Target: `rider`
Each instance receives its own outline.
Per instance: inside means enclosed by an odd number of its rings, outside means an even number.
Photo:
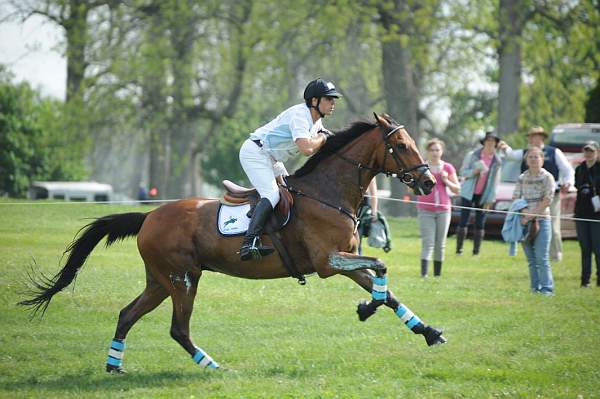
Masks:
[[[256,188],[260,196],[240,250],[240,260],[258,259],[273,252],[273,248],[261,245],[260,236],[264,226],[280,198],[277,183],[283,184],[283,177],[288,175],[283,162],[299,152],[309,157],[320,149],[332,133],[325,129],[322,124],[322,118],[333,113],[335,106],[335,99],[341,97],[332,83],[319,78],[308,83],[304,91],[305,104],[297,104],[285,110],[270,122],[254,131],[241,147],[239,155],[241,164],[252,185]]]

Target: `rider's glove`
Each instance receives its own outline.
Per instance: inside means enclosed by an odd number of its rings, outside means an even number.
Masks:
[[[324,134],[326,139],[330,139],[329,138],[334,136],[334,133],[324,128],[323,128],[319,130],[319,133],[323,133]]]

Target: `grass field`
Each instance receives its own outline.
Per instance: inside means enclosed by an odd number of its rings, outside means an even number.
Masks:
[[[388,263],[391,288],[398,298],[429,324],[445,328],[446,345],[428,348],[422,337],[413,335],[388,309],[382,309],[364,324],[358,321],[355,311],[356,302],[369,296],[347,279],[338,276],[327,280],[311,277],[303,288],[292,279],[253,282],[207,272],[201,279],[192,325],[193,339],[223,366],[223,371],[201,370],[169,336],[171,305],[169,299],[139,322],[128,335],[124,366],[129,373],[121,376],[105,374],[104,366],[119,310],[140,293],[144,285],[144,270],[133,239],[106,249],[99,245],[81,272],[74,287],[55,296],[43,321],[29,321],[27,312],[14,304],[22,298],[26,269],[35,259],[38,268],[53,275],[58,269],[61,253],[88,217],[150,208],[77,204],[65,205],[0,205],[0,397],[75,398],[487,398],[506,397],[541,398],[600,398],[600,288],[579,289],[579,251],[577,241],[566,241],[564,261],[553,266],[557,295],[550,298],[529,294],[526,263],[520,248],[517,258],[508,258],[505,243],[485,241],[482,255],[457,257],[449,249],[441,279],[418,277],[420,244],[415,220],[391,220],[394,238],[392,253],[368,250]],[[451,249],[455,243],[451,237],[447,243]]]

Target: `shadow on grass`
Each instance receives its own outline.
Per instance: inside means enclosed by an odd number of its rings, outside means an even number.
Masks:
[[[208,370],[197,370],[193,372],[169,371],[142,373],[138,372],[118,375],[105,373],[101,374],[94,370],[82,370],[78,373],[62,375],[55,379],[40,378],[36,376],[32,376],[8,383],[0,383],[0,390],[12,392],[23,390],[33,390],[66,391],[79,390],[85,392],[115,391],[120,392],[138,388],[147,388],[175,386],[181,383],[189,384],[191,380],[197,382],[208,382],[223,379],[224,371]]]

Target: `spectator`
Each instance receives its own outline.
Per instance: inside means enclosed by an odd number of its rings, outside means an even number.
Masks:
[[[561,150],[548,145],[544,145],[544,141],[548,136],[543,127],[535,126],[530,129],[528,133],[528,140],[529,146],[536,146],[541,148],[544,152],[544,161],[543,168],[552,174],[556,183],[555,192],[550,208],[552,219],[552,238],[550,250],[550,254],[553,260],[558,261],[562,260],[562,243],[560,218],[561,214],[561,203],[560,192],[566,193],[574,183],[574,171],[572,167]],[[507,159],[519,160],[522,162],[521,171],[523,172],[527,169],[526,162],[527,149],[520,149],[507,152]]]
[[[378,211],[378,190],[376,180],[374,177],[368,187],[358,212],[358,218],[359,222],[358,227],[358,254],[362,255],[362,237],[369,237],[368,245],[378,248],[383,248],[386,253],[391,249],[391,238],[388,224],[383,214]],[[375,231],[371,229],[376,228]]]
[[[377,221],[378,205],[378,190],[377,183],[374,177],[369,184],[367,190],[367,194],[369,198],[365,197],[366,203],[370,205],[371,209],[371,217],[372,221]]]
[[[148,191],[142,186],[140,186],[138,190],[137,198],[142,204],[146,204],[149,198]]]
[[[592,219],[597,220],[597,222],[585,221],[576,221],[576,226],[577,236],[581,250],[581,287],[586,288],[590,286],[590,281],[592,269],[592,252],[595,256],[597,279],[597,286],[600,286],[600,202],[596,207],[591,199],[595,197],[597,202],[600,194],[600,162],[598,158],[598,153],[600,148],[597,142],[592,141],[587,143],[583,148],[584,161],[575,169],[575,186],[577,189],[577,196],[575,206],[575,218]]]
[[[357,213],[359,221],[358,230],[358,254],[362,256],[362,238],[368,236],[370,226],[371,222],[377,221],[378,204],[377,187],[376,180],[374,177],[369,184],[366,194],[363,198],[362,202]]]
[[[473,150],[465,157],[460,173],[464,179],[460,191],[462,199],[461,206],[468,208],[476,208],[480,209],[489,208],[495,201],[497,184],[499,180],[502,161],[506,152],[511,148],[492,132],[487,132],[480,142],[483,147]],[[475,223],[473,235],[473,255],[479,254],[485,231],[485,212],[481,210],[475,210]],[[462,254],[464,240],[467,235],[467,224],[472,210],[463,208],[457,230],[457,241],[456,254]]]
[[[421,277],[427,277],[429,263],[433,256],[434,276],[440,276],[444,257],[446,239],[451,217],[451,205],[448,190],[455,194],[460,193],[460,186],[454,166],[448,162],[442,161],[442,157],[445,145],[443,141],[435,138],[426,142],[427,161],[430,170],[437,182],[430,194],[417,197],[418,202],[417,207],[422,246],[421,253]]]
[[[554,294],[554,285],[549,256],[549,250],[551,239],[550,205],[555,194],[555,182],[552,174],[542,168],[544,161],[544,152],[540,147],[531,146],[527,152],[526,159],[528,169],[519,176],[513,195],[513,199],[523,198],[527,203],[527,207],[522,209],[521,223],[529,226],[528,236],[523,242],[523,248],[528,261],[530,280],[530,287],[532,292],[549,296]]]
[[[148,192],[143,186],[139,186],[138,191],[138,200],[142,201],[148,199]]]

